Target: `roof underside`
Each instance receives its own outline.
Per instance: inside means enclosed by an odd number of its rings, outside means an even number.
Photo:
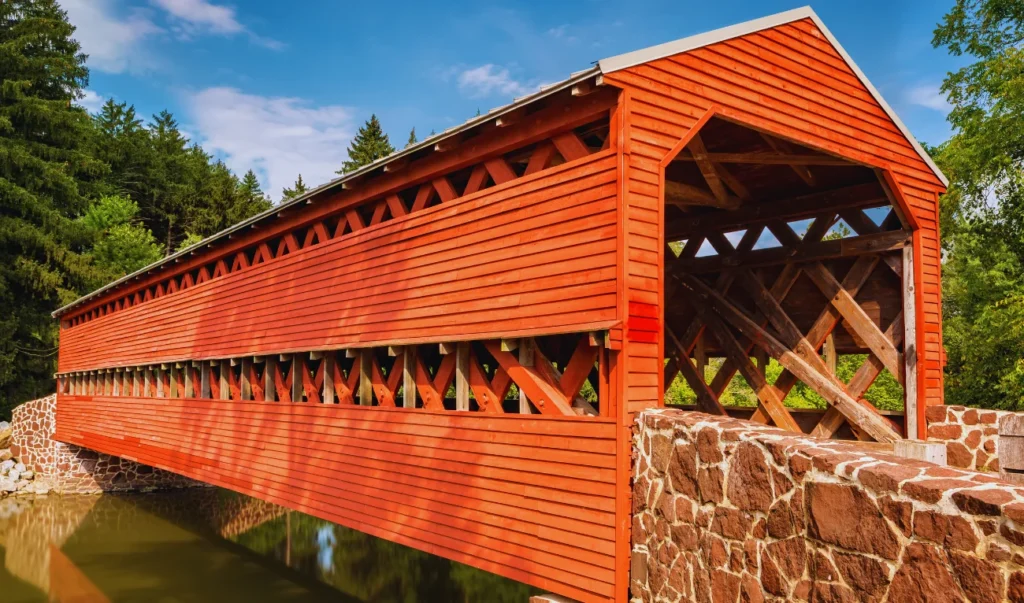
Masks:
[[[112,290],[128,284],[156,270],[173,264],[213,246],[240,232],[261,222],[275,219],[287,208],[313,202],[314,198],[342,188],[348,183],[382,173],[388,164],[404,159],[421,156],[439,150],[447,140],[463,136],[483,125],[601,75],[759,31],[803,19],[811,19],[836,49],[876,100],[906,137],[943,185],[948,185],[948,181],[932,160],[811,8],[804,7],[601,60],[593,67],[573,74],[567,79],[544,87],[535,93],[515,99],[512,103],[498,107],[404,149],[398,151],[286,201],[264,212],[228,228],[191,247],[171,255],[136,272],[115,281],[55,311],[52,316],[58,317]]]

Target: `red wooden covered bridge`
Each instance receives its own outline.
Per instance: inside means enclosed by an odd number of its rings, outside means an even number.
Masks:
[[[925,406],[943,402],[937,199],[947,181],[811,9],[800,9],[616,57],[317,188],[62,308],[57,439],[136,460],[264,499],[580,600],[625,600],[629,570],[631,421],[636,412],[660,405],[672,380],[685,379],[703,412],[729,413],[815,435],[888,442],[921,434]],[[904,411],[879,411],[863,395],[884,371],[904,388]],[[757,407],[729,408],[719,398],[737,372],[756,391]],[[827,401],[827,410],[795,412],[783,402],[799,381]],[[834,358],[855,353],[861,360],[853,378],[839,379]],[[771,358],[782,368],[781,376],[765,377]],[[713,360],[719,368],[709,381],[703,368]]]

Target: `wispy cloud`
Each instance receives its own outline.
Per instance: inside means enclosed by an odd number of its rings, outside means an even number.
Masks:
[[[102,71],[115,73],[144,71],[153,67],[157,62],[142,46],[142,40],[163,30],[152,21],[150,13],[142,10],[119,11],[111,0],[62,0],[61,5],[68,13],[71,23],[76,26],[75,39],[79,41],[84,52],[89,55],[89,66]]]
[[[204,148],[221,156],[232,170],[240,174],[252,169],[261,175],[266,190],[275,200],[279,199],[283,188],[292,184],[299,172],[309,184],[320,184],[334,177],[336,171],[347,156],[346,149],[354,133],[352,110],[338,105],[315,106],[302,99],[287,97],[267,97],[244,93],[234,88],[218,87],[187,94],[187,107],[190,128]]]
[[[178,36],[185,39],[204,34],[223,35],[247,34],[252,42],[261,46],[277,50],[284,47],[283,42],[255,34],[239,21],[234,7],[214,4],[206,0],[151,0],[152,4],[166,11],[172,21],[172,28]]]
[[[558,26],[550,28],[546,32],[549,37],[559,40],[569,44],[572,44],[578,41],[578,37],[571,33],[569,25],[563,24]]]
[[[529,85],[514,78],[508,68],[492,64],[486,64],[478,67],[462,69],[456,69],[456,82],[460,90],[471,98],[481,98],[495,95],[512,96],[520,96],[534,91],[537,87]]]
[[[906,92],[906,99],[909,103],[927,108],[944,113],[949,113],[950,107],[945,94],[941,92],[939,86],[930,84],[921,84],[909,88]]]
[[[76,104],[86,109],[90,113],[94,113],[98,112],[106,101],[106,98],[91,90],[86,89],[82,91],[84,95],[82,98],[75,101]]]

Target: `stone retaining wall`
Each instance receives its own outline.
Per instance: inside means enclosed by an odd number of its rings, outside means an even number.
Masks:
[[[947,450],[947,461],[950,466],[977,470],[998,472],[1000,468],[998,458],[998,429],[999,421],[1003,416],[1018,414],[1006,411],[976,409],[962,406],[931,406],[926,409],[927,440],[945,443]]]
[[[633,545],[631,572],[632,601],[859,601],[929,601],[1024,602],[1024,491],[992,476],[874,453],[853,443],[814,439],[744,421],[690,412],[662,409],[647,411],[639,417],[635,437],[633,479]]]
[[[146,489],[187,487],[202,485],[187,478],[121,458],[95,452],[78,446],[61,443],[52,439],[55,429],[55,414],[56,394],[28,402],[14,408],[12,422],[11,452],[27,467],[46,479],[55,492],[78,494]]]

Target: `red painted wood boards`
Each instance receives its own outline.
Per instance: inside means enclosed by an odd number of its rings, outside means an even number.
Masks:
[[[60,372],[191,359],[237,357],[252,354],[375,345],[411,341],[432,342],[608,328],[616,319],[616,176],[614,151],[607,151],[527,177],[267,262],[263,265],[194,286],[186,291],[103,317],[62,332],[59,368]]]
[[[148,464],[269,501],[583,601],[610,600],[614,573],[615,442],[616,426],[612,419],[493,416],[309,404],[72,396],[61,395],[57,403],[57,440]]]
[[[624,88],[630,96],[628,155],[629,187],[626,206],[642,205],[657,193],[658,181],[653,177],[656,164],[706,111],[714,106],[719,115],[865,164],[890,170],[919,227],[915,261],[922,266],[919,309],[924,325],[919,331],[923,388],[921,393],[926,404],[942,403],[942,391],[939,256],[936,214],[937,193],[944,187],[831,44],[810,20],[802,20],[605,75],[606,82]],[[649,398],[638,391],[628,403],[638,406]]]

